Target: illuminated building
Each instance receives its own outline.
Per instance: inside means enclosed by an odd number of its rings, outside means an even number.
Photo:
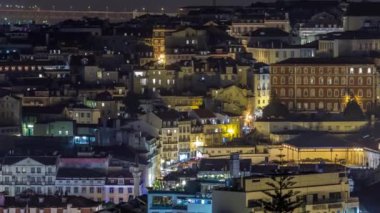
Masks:
[[[211,90],[211,95],[213,100],[217,102],[220,102],[221,106],[223,112],[227,113],[231,113],[237,115],[242,115],[246,111],[252,113],[253,109],[253,105],[254,98],[251,90],[245,88],[241,88],[237,86],[233,85],[228,87],[219,89],[215,89]],[[247,109],[247,106],[252,106],[250,109]]]
[[[300,172],[293,174],[282,174],[293,177],[292,182],[296,183],[288,188],[293,191],[298,192],[297,197],[304,200],[304,205],[294,210],[294,212],[304,212],[317,213],[323,211],[345,212],[356,213],[359,211],[359,199],[356,197],[351,197],[348,178],[344,171],[339,172],[335,171],[319,172]],[[260,200],[271,201],[270,198],[262,191],[271,192],[275,190],[266,183],[272,182],[271,177],[264,177],[261,175],[254,176],[234,179],[235,184],[231,187],[218,188],[212,191],[213,205],[213,212],[237,212],[241,213],[256,212],[266,212],[258,202]],[[277,173],[276,177],[278,178],[282,175]],[[292,199],[297,199],[294,196]]]
[[[364,30],[331,33],[321,36],[318,42],[318,54],[324,56],[336,57],[355,56],[361,56],[368,55],[371,53],[380,52],[380,33],[377,31],[368,30],[362,29]]]
[[[378,143],[368,141],[363,143],[357,139],[348,137],[348,138],[319,133],[306,133],[284,143],[281,147],[277,147],[270,150],[270,158],[273,159],[279,160],[278,154],[284,155],[282,160],[298,163],[307,162],[312,162],[317,163],[322,161],[332,163],[340,163],[350,167],[373,168],[377,168],[380,163],[380,153]]]
[[[3,171],[1,179],[2,179],[2,183],[0,186],[0,190],[6,192],[8,195],[13,196],[20,195],[24,190],[30,189],[39,194],[52,195],[55,193],[55,181],[57,170],[57,157],[38,157],[16,156],[8,156],[3,159],[2,170]]]
[[[326,120],[320,119],[315,121],[307,120],[308,119],[302,120],[284,120],[280,121],[270,120],[259,120],[255,121],[255,127],[258,132],[264,136],[271,139],[273,142],[278,143],[288,139],[297,135],[303,132],[329,132],[333,134],[337,134],[352,133],[358,132],[369,125],[368,121],[364,120],[356,121],[348,121],[340,119],[336,119]]]
[[[167,111],[150,112],[144,116],[143,115],[143,119],[149,124],[153,126],[158,133],[159,137],[160,151],[161,160],[167,164],[173,163],[179,160],[179,134],[180,136],[179,129],[179,122],[181,117],[179,113],[173,110],[169,110]],[[182,129],[185,128],[187,132],[187,128],[185,123],[181,123]],[[187,140],[187,136],[184,138],[181,138],[183,143],[185,138]],[[182,133],[181,136],[185,136]],[[181,144],[181,146],[186,144]]]
[[[258,64],[255,64],[255,68],[253,74],[253,82],[252,88],[253,86],[254,104],[254,115],[257,117],[261,117],[262,111],[263,108],[269,104],[271,92],[270,77],[269,70],[269,66],[265,64],[260,63],[256,63]]]
[[[365,58],[296,58],[283,61],[273,65],[270,70],[271,84],[271,89],[281,102],[287,106],[290,111],[299,111],[314,112],[321,110],[337,113],[341,112],[345,109],[346,103],[346,96],[355,96],[363,111],[367,111],[374,107],[376,99],[376,66],[372,60]]]
[[[140,68],[136,68],[133,73],[133,92],[140,94],[151,94],[158,93],[161,91],[173,91],[176,87],[177,83],[176,80],[176,72],[177,70],[173,67],[166,66],[162,64],[158,64],[152,62]]]
[[[253,58],[260,62],[268,64],[272,64],[277,63],[290,58],[310,58],[315,57],[316,49],[315,44],[314,46],[310,45],[291,45],[282,41],[278,41],[274,40],[276,41],[271,41],[261,42],[250,44],[247,48],[247,52],[252,53]]]
[[[172,32],[176,29],[169,28],[171,27],[161,26],[155,26],[153,29],[152,43],[153,49],[154,58],[159,61],[165,62],[165,56],[166,50],[165,52],[166,38],[167,34]]]

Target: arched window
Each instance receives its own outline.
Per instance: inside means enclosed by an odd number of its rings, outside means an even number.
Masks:
[[[315,97],[315,89],[310,89],[310,97]]]
[[[338,89],[335,89],[334,92],[334,97],[339,97],[340,93]]]
[[[359,97],[363,97],[363,90],[361,89],[359,89],[357,94]]]
[[[280,79],[282,85],[285,84],[285,77],[281,77],[281,81]]]
[[[294,91],[291,87],[288,91],[288,95],[289,97],[293,97],[294,95]]]
[[[296,91],[296,95],[297,97],[301,97],[302,96],[302,92],[301,89],[298,88]]]
[[[286,92],[284,88],[281,88],[280,91],[280,96],[286,96]]]
[[[301,77],[296,77],[296,84],[301,84],[302,82],[302,81]]]
[[[291,75],[288,79],[288,83],[290,84],[294,84],[294,81],[292,76]]]
[[[367,77],[367,80],[366,78],[367,85],[371,85],[372,83],[372,78],[371,77]]]
[[[346,85],[347,84],[346,77],[342,77],[341,79],[341,83],[342,85]]]
[[[360,77],[358,79],[358,85],[363,85],[363,79],[364,78]]]
[[[324,92],[323,89],[319,89],[318,93],[319,97],[323,97],[324,96]]]
[[[341,89],[341,95],[343,98],[346,94],[346,90],[345,89]]]
[[[372,91],[369,89],[367,89],[366,92],[366,97],[368,97],[368,98],[372,97]]]
[[[334,83],[335,85],[339,85],[339,78],[337,77],[334,78]]]
[[[327,97],[332,97],[332,91],[333,90],[329,89],[327,91]]]
[[[320,109],[324,109],[324,103],[323,102],[319,102],[318,107]]]
[[[315,77],[311,77],[310,80],[310,84],[313,84],[314,86],[315,82]]]
[[[272,84],[277,84],[278,82],[278,81],[277,77],[273,77],[272,82]]]
[[[330,85],[332,84],[332,79],[333,78],[329,77],[327,79],[327,84]]]
[[[303,79],[303,84],[306,85],[308,84],[308,79],[309,78],[305,77]]]
[[[349,85],[353,85],[354,83],[354,79],[355,78],[351,77],[349,79]]]
[[[303,95],[304,97],[308,97],[309,94],[308,89],[304,89],[303,91]]]
[[[324,80],[323,77],[319,77],[319,84],[322,85],[324,84]]]

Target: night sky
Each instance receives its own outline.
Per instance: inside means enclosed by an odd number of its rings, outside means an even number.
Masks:
[[[100,10],[105,10],[106,6],[108,6],[110,10],[125,10],[140,9],[145,6],[149,11],[158,10],[162,7],[169,11],[173,11],[182,6],[193,5],[211,5],[213,0],[0,0],[0,3],[5,4],[15,4],[32,5],[36,4],[43,8],[52,8],[52,5],[55,5],[56,9],[68,9],[71,5],[75,9],[79,9],[81,10],[86,9],[90,4],[93,9]],[[217,0],[217,5],[248,5],[255,0]]]

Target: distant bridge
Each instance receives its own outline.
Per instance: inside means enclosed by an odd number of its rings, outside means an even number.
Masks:
[[[137,11],[127,12],[103,11],[95,11],[87,10],[89,11],[53,10],[29,9],[6,9],[0,8],[0,23],[4,24],[5,23],[15,24],[20,23],[30,23],[33,21],[38,24],[46,23],[49,24],[55,24],[62,21],[69,19],[78,20],[84,17],[94,18],[95,17],[102,19],[107,19],[111,22],[120,22],[127,21],[145,14],[157,15],[163,13],[155,12],[156,13],[148,12]],[[174,14],[166,14],[169,15],[176,15]]]

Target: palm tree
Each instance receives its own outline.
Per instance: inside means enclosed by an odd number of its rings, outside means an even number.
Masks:
[[[272,176],[270,182],[265,183],[273,189],[269,191],[264,191],[262,192],[272,199],[269,201],[260,200],[259,203],[264,209],[266,211],[278,213],[289,213],[302,206],[304,202],[294,197],[300,193],[289,189],[297,183],[293,181],[294,177],[285,175],[280,177]]]

